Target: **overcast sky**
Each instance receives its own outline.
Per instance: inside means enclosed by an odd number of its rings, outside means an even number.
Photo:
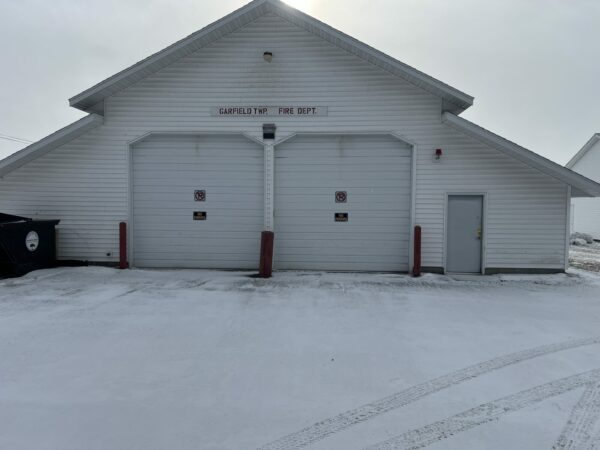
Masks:
[[[563,164],[596,132],[600,132],[600,0],[288,0],[294,5],[323,21],[475,97],[475,105],[463,113],[464,117],[530,149]],[[0,5],[0,44],[2,67],[0,71],[0,133],[36,141],[83,116],[83,112],[68,107],[68,98],[247,3],[243,0],[1,0]],[[0,158],[24,146],[0,139]]]

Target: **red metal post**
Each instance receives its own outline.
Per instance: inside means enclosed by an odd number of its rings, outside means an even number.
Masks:
[[[271,278],[272,274],[273,262],[274,234],[273,232],[267,231],[263,231],[261,235],[261,249],[260,253],[259,274],[260,278]]]
[[[420,226],[415,226],[414,235],[414,258],[413,277],[421,277],[421,251],[422,231]]]
[[[124,221],[119,224],[119,269],[127,269],[129,266],[127,259],[127,225]]]

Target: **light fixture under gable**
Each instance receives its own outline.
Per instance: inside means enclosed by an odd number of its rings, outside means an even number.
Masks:
[[[276,125],[272,123],[266,123],[268,124],[263,124],[263,140],[273,140],[275,139],[276,129]]]
[[[273,58],[273,53],[268,51],[266,51],[265,53],[264,51],[263,57],[266,62],[271,63]]]

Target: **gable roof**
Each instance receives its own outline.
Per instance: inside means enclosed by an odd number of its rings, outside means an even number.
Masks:
[[[572,197],[595,197],[600,196],[600,184],[556,163],[487,130],[477,125],[451,113],[447,112],[442,115],[442,121],[456,130],[477,140],[515,159],[524,163],[529,166],[557,179],[572,187]]]
[[[69,125],[9,156],[0,161],[0,177],[1,177],[23,165],[71,141],[103,123],[103,117],[95,114],[91,114]]]
[[[443,99],[443,109],[457,114],[472,106],[474,98],[470,96],[341,32],[310,16],[285,4],[279,0],[255,0],[245,6],[185,38],[146,58],[73,97],[69,101],[70,105],[81,110],[103,114],[104,108],[104,99],[190,54],[268,13],[274,13],[299,27],[352,54]]]
[[[582,148],[580,151],[576,153],[574,157],[567,163],[565,167],[572,169],[581,158],[586,155],[588,151],[592,149],[596,143],[600,141],[600,133],[595,133],[590,139]]]

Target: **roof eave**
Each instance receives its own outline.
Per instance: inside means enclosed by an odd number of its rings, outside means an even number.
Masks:
[[[448,112],[442,114],[442,122],[462,133],[471,137],[481,142],[490,147],[502,152],[513,158],[574,188],[572,195],[575,197],[585,196],[594,197],[600,197],[600,184],[593,181],[544,157],[535,153],[458,116]]]
[[[0,178],[29,162],[34,160],[58,147],[67,143],[80,136],[103,123],[103,117],[95,114],[91,114],[69,125],[42,139],[7,157],[0,161]]]
[[[597,133],[592,136],[584,146],[575,155],[565,166],[571,170],[599,140],[600,142],[600,133]]]

